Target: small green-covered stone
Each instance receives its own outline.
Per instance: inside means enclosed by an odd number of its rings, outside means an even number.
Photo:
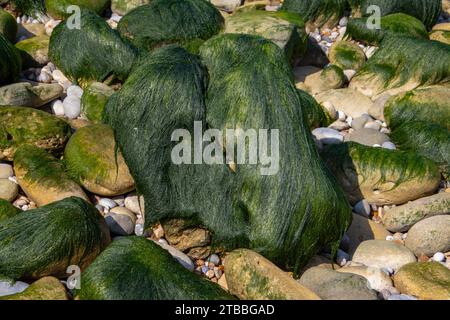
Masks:
[[[83,95],[81,99],[81,110],[83,115],[89,120],[94,123],[101,123],[102,119],[103,111],[107,102],[109,98],[114,92],[114,90],[105,84],[98,82],[93,82],[84,90]]]
[[[5,200],[1,199],[0,200],[0,221],[14,216],[20,212],[22,211],[11,204],[11,203]]]
[[[363,66],[366,60],[365,54],[361,48],[357,45],[351,42],[341,41],[336,43],[331,47],[329,55],[330,62],[340,67],[345,70],[347,69],[358,70]]]
[[[31,38],[21,41],[16,44],[16,48],[19,49],[22,59],[22,64],[24,69],[35,67],[43,66],[49,62],[48,54],[49,42],[49,38],[46,34],[41,36],[31,37]]]

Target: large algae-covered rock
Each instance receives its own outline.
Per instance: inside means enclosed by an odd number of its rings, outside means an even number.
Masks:
[[[64,286],[57,278],[53,277],[43,277],[30,285],[25,291],[11,295],[0,297],[0,300],[68,300],[66,290]]]
[[[450,130],[437,124],[420,121],[410,121],[398,127],[392,132],[391,137],[396,146],[402,150],[408,150],[433,160],[433,161],[439,165],[441,171],[446,178],[450,177]]]
[[[90,81],[103,81],[112,76],[120,80],[125,80],[131,69],[136,55],[135,50],[129,44],[122,40],[119,34],[114,30],[101,18],[93,12],[82,8],[80,19],[81,24],[80,29],[76,28],[69,28],[65,22],[60,23],[53,31],[50,39],[49,52],[49,56],[52,62],[71,80],[82,84],[86,84]]]
[[[348,6],[347,0],[285,0],[283,3],[282,10],[285,11],[294,12],[300,14],[304,20],[312,23],[318,27],[323,25],[334,26],[344,14]]]
[[[64,121],[52,115],[42,111],[30,108],[22,107],[0,107],[0,160],[5,160],[12,161],[14,156],[15,151],[21,144],[32,144],[46,150],[53,152],[59,152],[63,148],[71,133],[70,126]]]
[[[0,33],[0,85],[8,84],[17,80],[22,67],[21,62],[21,57],[17,49]]]
[[[150,0],[111,0],[111,9],[113,12],[123,16],[132,10],[142,5],[148,4],[152,1]]]
[[[353,204],[363,199],[367,199],[369,203],[380,205],[400,204],[432,194],[438,188],[440,181],[440,175],[437,166],[428,159],[410,152],[404,152],[364,146],[353,142],[347,142],[340,145],[331,145],[326,148],[322,155],[328,166],[334,174],[346,193],[349,201]]]
[[[130,237],[122,237],[113,241],[81,275],[81,288],[76,293],[78,299],[85,300],[197,300],[230,300],[234,298],[217,285],[194,273],[187,270],[165,250],[152,241],[141,237],[132,236]]]
[[[420,86],[444,83],[448,82],[450,78],[450,46],[436,41],[400,36],[385,37],[381,43],[380,47],[352,79],[350,83],[350,87],[358,90],[369,96],[377,97],[384,93],[388,93],[392,95],[397,93],[414,89]]]
[[[71,197],[37,209],[22,212],[15,216],[0,222],[0,274],[16,279],[21,278],[38,278],[49,275],[60,277],[67,276],[66,271],[69,265],[78,265],[82,270],[91,263],[94,259],[110,241],[109,233],[103,218],[99,213],[96,208],[79,198]]]
[[[430,29],[437,21],[441,11],[441,0],[411,0],[407,1],[403,0],[362,0],[360,1],[354,1],[360,4],[360,11],[365,15],[369,15],[373,14],[373,10],[368,10],[370,6],[377,6],[381,11],[382,16],[388,15],[394,13],[404,13],[415,17],[423,22],[426,27]]]
[[[109,0],[45,0],[45,4],[46,10],[49,15],[55,19],[63,19],[71,16],[74,12],[67,9],[72,5],[79,6],[92,10],[98,14],[102,14],[107,7],[110,2]]]
[[[302,285],[314,291],[324,300],[377,300],[377,295],[375,291],[371,289],[368,280],[361,275],[349,273],[341,273],[331,269],[320,267],[314,267],[305,271],[298,282]]]
[[[421,121],[436,124],[445,127],[450,130],[450,86],[431,86],[429,87],[419,88],[393,97],[388,100],[384,109],[384,116],[390,128],[394,129],[408,122],[415,121]]]
[[[274,42],[287,53],[288,57],[294,57],[302,54],[306,51],[307,39],[304,23],[300,16],[294,13],[280,11],[276,12],[271,12],[263,10],[249,10],[247,11],[239,11],[225,20],[225,33],[238,33],[258,35],[270,40]]]
[[[12,205],[9,201],[1,199],[0,200],[0,221],[14,216],[20,212],[21,212],[21,210]]]
[[[265,258],[253,251],[245,249],[239,249],[233,251],[226,257],[225,262],[226,278],[228,287],[231,293],[244,300],[321,300],[314,292],[298,283],[290,276]]]
[[[306,92],[298,89],[298,93],[301,101],[302,109],[304,111],[305,117],[309,125],[310,129],[321,127],[326,127],[330,125],[333,121],[334,115],[333,115],[321,105],[310,95]]]
[[[395,35],[402,35],[417,38],[428,39],[428,31],[422,22],[416,18],[406,14],[400,13],[396,13],[381,17],[380,24],[381,28],[370,28],[368,22],[368,18],[358,18],[350,19],[347,26],[345,35],[355,40],[357,40],[367,44],[376,45],[380,44],[385,37]]]
[[[15,40],[18,29],[17,23],[14,17],[9,13],[1,8],[0,9],[0,34],[1,34],[7,39],[11,42],[14,42]]]
[[[401,292],[405,294],[412,295],[424,300],[450,300],[450,270],[444,266],[437,262],[426,262],[422,263],[411,263],[404,266],[395,274],[394,278],[395,287]]]
[[[107,102],[109,98],[114,92],[112,88],[105,84],[98,82],[93,82],[84,90],[81,99],[81,111],[84,116],[89,120],[94,123],[101,123],[103,111]]]
[[[209,38],[220,32],[223,26],[223,19],[219,11],[210,3],[204,0],[152,0],[150,4],[141,6],[130,12],[121,19],[118,25],[118,30],[123,37],[127,38],[138,47],[150,50],[163,45],[174,43],[180,44],[191,51],[196,52],[201,44]]]
[[[21,106],[38,108],[56,99],[61,96],[63,92],[63,87],[56,83],[48,84],[33,85],[27,82],[20,82],[1,87],[0,88],[0,106]]]
[[[14,168],[18,182],[25,194],[39,206],[43,206],[49,203],[61,200],[73,196],[81,198],[89,202],[88,198],[80,186],[72,180],[66,172],[62,162],[58,160],[44,150],[32,145],[25,145],[17,148],[14,158]]]
[[[442,192],[437,194],[419,199],[400,206],[398,206],[385,210],[382,219],[383,219],[383,223],[387,229],[393,232],[406,232],[415,224],[421,220],[436,215],[440,215],[450,213],[450,193]]]
[[[134,189],[134,181],[124,160],[120,152],[116,152],[116,144],[113,130],[108,125],[100,124],[87,126],[78,129],[68,142],[64,152],[64,156],[67,168],[73,178],[77,180],[86,189],[96,194],[107,196],[119,195],[130,191]]]
[[[336,65],[345,70],[346,69],[359,70],[364,64],[366,60],[365,53],[358,45],[351,42],[345,41],[340,41],[332,45],[330,49],[329,56],[330,62]]]
[[[19,51],[22,57],[22,65],[23,69],[42,66],[49,62],[48,54],[50,38],[46,35],[42,35],[26,39],[19,42],[15,45]]]
[[[319,158],[302,111],[301,101],[293,82],[291,68],[282,50],[271,41],[251,35],[225,34],[210,39],[200,48],[201,56],[209,70],[210,82],[205,103],[206,73],[196,57],[177,47],[162,48],[152,54],[145,65],[131,75],[120,91],[109,98],[105,114],[115,131],[118,143],[136,181],[137,190],[145,197],[145,223],[149,225],[164,218],[197,217],[203,226],[213,233],[213,243],[232,248],[241,247],[255,248],[268,259],[297,270],[325,243],[332,245],[337,243],[350,221],[350,211],[342,192]],[[273,142],[273,160],[252,164],[237,160],[228,153],[227,166],[224,159],[195,165],[186,165],[190,158],[178,165],[171,161],[172,148],[178,144],[169,142],[175,129],[184,128],[183,135],[194,132],[194,126],[216,128],[221,132],[226,128],[258,129],[279,128],[279,141],[274,133],[261,139]],[[230,140],[229,151],[236,146],[236,141]],[[192,146],[186,145],[186,151],[193,155]],[[220,144],[212,144],[221,150]]]

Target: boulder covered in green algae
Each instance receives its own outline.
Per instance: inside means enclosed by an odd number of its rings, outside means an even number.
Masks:
[[[22,69],[22,63],[20,54],[13,44],[8,41],[4,35],[0,34],[0,85],[3,85],[11,83],[17,80]]]
[[[48,54],[50,38],[46,35],[42,35],[26,39],[19,42],[15,45],[19,51],[21,55],[22,59],[22,65],[23,69],[27,69],[33,67],[37,67],[45,65],[49,62]]]
[[[307,42],[307,36],[304,23],[301,17],[295,13],[283,12],[284,11],[271,12],[263,10],[249,10],[239,11],[229,17],[225,21],[224,33],[238,33],[258,35],[275,42],[280,48],[284,50],[289,58],[294,58],[299,56],[306,52]]]
[[[10,202],[3,199],[0,199],[0,221],[12,217],[21,212],[21,210],[11,204]]]
[[[83,271],[109,243],[110,239],[109,231],[103,218],[95,207],[80,198],[72,197],[45,206],[40,208],[22,212],[8,219],[0,221],[0,274],[13,279],[25,278],[38,279],[45,276],[67,277],[67,268],[71,265],[77,265]]]
[[[329,55],[330,63],[338,66],[344,70],[351,69],[356,71],[360,69],[364,65],[366,61],[366,57],[364,52],[358,45],[351,42],[345,41],[339,41],[334,44],[330,49]]]
[[[85,300],[231,300],[235,298],[226,292],[218,285],[186,269],[165,250],[153,241],[141,237],[131,236],[117,238],[109,245],[81,275],[81,288],[75,292],[78,299]]]
[[[23,107],[0,107],[0,160],[13,161],[14,155],[17,148],[24,144],[31,144],[51,152],[57,152],[62,151],[71,134],[70,126],[64,121],[46,112],[31,108]]]
[[[152,1],[150,0],[112,0],[111,3],[111,9],[113,12],[123,16],[124,15],[125,15],[132,10],[142,5],[148,4]]]
[[[102,117],[105,106],[109,98],[114,92],[112,88],[105,84],[98,82],[94,82],[84,89],[83,94],[81,100],[81,111],[85,118],[89,120],[94,123],[102,123]]]
[[[116,151],[116,144],[113,131],[110,126],[103,124],[96,124],[83,127],[77,130],[72,136],[67,144],[64,153],[65,162],[70,175],[86,189],[95,194],[106,196],[113,196],[123,194],[134,189],[134,181],[124,160],[120,152]]]
[[[14,169],[18,183],[27,196],[35,202],[38,207],[73,196],[81,198],[89,202],[89,199],[80,186],[69,177],[62,162],[51,155],[44,150],[32,145],[24,145],[17,148],[14,158]]]
[[[7,39],[11,42],[15,41],[18,28],[16,20],[11,14],[1,8],[0,9],[0,34],[2,34]]]
[[[438,167],[430,160],[415,153],[369,147],[353,142],[348,142],[343,144],[327,146],[322,153],[322,157],[343,188],[350,202],[354,204],[363,199],[372,204],[383,205],[402,204],[434,193],[438,188],[440,181],[440,175]]]
[[[64,19],[72,15],[75,11],[68,11],[68,8],[73,5],[83,7],[91,10],[95,12],[100,15],[103,13],[108,6],[111,0],[45,0],[46,11],[49,15],[55,19],[60,19],[58,20]]]
[[[38,280],[33,283],[26,289],[22,292],[11,295],[0,297],[0,300],[68,300],[67,292],[63,284],[57,278],[48,276],[50,277],[44,277]]]
[[[192,52],[197,52],[199,47],[204,41],[217,34],[222,30],[224,21],[219,11],[210,2],[203,0],[152,0],[150,4],[141,6],[133,10],[124,16],[120,21],[117,28],[122,37],[129,39],[135,46],[147,50],[152,50],[163,45],[178,43]]]
[[[418,38],[428,39],[428,33],[427,29],[421,21],[414,17],[403,13],[397,13],[383,16],[380,21],[381,28],[368,28],[368,18],[354,18],[349,20],[346,30],[345,36],[364,43],[378,46],[385,37],[395,35],[401,35]]]

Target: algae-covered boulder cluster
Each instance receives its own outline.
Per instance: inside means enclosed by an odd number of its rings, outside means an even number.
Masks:
[[[286,0],[282,1],[136,0],[0,0],[0,300],[389,300],[448,299],[450,278],[449,214],[450,210],[450,19],[448,0]]]

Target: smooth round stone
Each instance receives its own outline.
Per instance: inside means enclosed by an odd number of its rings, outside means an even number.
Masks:
[[[324,144],[339,144],[343,142],[344,138],[339,132],[339,131],[329,128],[317,128],[312,131],[313,136],[319,141]]]
[[[364,114],[359,117],[356,117],[352,122],[352,128],[356,130],[362,129],[366,123],[372,119],[369,115],[365,114]]]
[[[45,83],[51,83],[52,79],[53,79],[51,75],[46,72],[41,72],[38,77],[38,79],[37,77],[38,82]]]
[[[136,224],[135,227],[135,234],[138,236],[142,236],[144,232],[144,229],[143,224]]]
[[[160,243],[164,244],[169,245],[166,239],[161,238],[157,241]]]
[[[131,193],[125,197],[124,203],[126,208],[132,211],[133,213],[138,214],[143,214],[144,204],[144,200],[142,196],[138,197],[135,193]]]
[[[344,266],[349,260],[350,262],[350,255],[343,251],[344,250],[338,249],[337,254],[336,260],[337,262],[340,266]]]
[[[338,115],[338,114],[334,106],[331,102],[327,101],[326,101],[322,103],[323,108],[327,111],[332,118],[333,119],[337,119]]]
[[[415,298],[415,297],[403,294],[397,294],[395,295],[390,295],[388,299],[386,300],[417,300],[417,298]]]
[[[365,122],[364,128],[378,130],[380,130],[381,126],[381,124],[375,121],[370,121],[366,123]]]
[[[64,116],[64,106],[62,101],[60,100],[56,100],[52,103],[51,107],[53,112],[56,116]]]
[[[353,210],[356,213],[365,217],[369,217],[371,213],[371,209],[370,205],[366,199],[363,199],[354,205]]]
[[[74,96],[79,98],[80,100],[83,94],[83,89],[81,87],[74,85],[73,85],[67,88],[67,96]]]
[[[80,115],[81,111],[81,99],[75,96],[68,96],[64,99],[63,103],[64,111],[65,116],[70,119],[74,119],[78,117]]]
[[[351,262],[349,265],[337,270],[338,272],[351,273],[356,274],[362,276],[367,279],[370,285],[370,288],[379,292],[384,290],[389,291],[393,286],[392,280],[391,280],[390,276],[380,269],[378,268],[369,267],[362,265],[353,265]]]
[[[3,199],[9,202],[13,201],[17,196],[18,192],[18,185],[8,179],[0,179],[0,199]]]
[[[342,17],[339,22],[339,26],[342,27],[343,27],[347,26],[348,20],[348,18],[346,17]]]
[[[52,72],[52,76],[54,80],[60,83],[69,82],[70,82],[60,70],[55,70]]]
[[[113,234],[126,236],[124,235],[130,235],[134,233],[135,229],[135,225],[133,219],[128,216],[129,215],[119,214],[109,212],[105,217],[106,224],[107,224],[110,230]]]
[[[117,203],[114,201],[108,198],[101,198],[98,203],[100,205],[104,207],[109,209],[113,208],[117,206]]]
[[[195,267],[195,266],[192,260],[185,254],[179,250],[169,245],[159,241],[154,241],[155,243],[159,245],[164,249],[168,251],[172,256],[174,258],[183,266],[190,271],[194,271]],[[213,275],[214,277],[214,273],[213,271]]]
[[[346,69],[345,71],[344,69],[344,74],[348,82],[350,82],[355,75],[356,73],[356,71],[351,69]]]
[[[418,256],[425,255],[429,257],[434,255],[437,252],[445,252],[450,251],[450,215],[436,215],[417,222],[409,231],[408,236],[405,241],[405,246],[414,252]]]
[[[360,263],[370,267],[381,268],[392,268],[395,272],[402,267],[402,266],[412,262],[416,262],[416,258],[410,250],[404,246],[392,241],[380,240],[369,240],[361,243],[356,250],[352,259],[353,262]]]
[[[388,142],[384,142],[381,146],[383,148],[391,150],[396,150],[396,148],[395,144],[389,141]]]
[[[437,262],[444,262],[446,259],[445,255],[441,252],[438,252],[433,255],[432,259]]]
[[[10,177],[14,176],[14,173],[13,168],[10,164],[4,163],[0,163],[0,179],[7,179]]]
[[[22,292],[29,287],[29,284],[25,283],[26,282],[17,281],[13,284],[7,281],[0,281],[0,296],[6,296]]]
[[[120,215],[125,215],[132,219],[134,225],[136,222],[136,218],[135,214],[128,209],[124,207],[116,206],[110,210],[110,213],[112,213]]]
[[[346,114],[342,111],[338,110],[338,119],[341,121],[345,121],[347,117],[346,118]]]
[[[206,260],[209,262],[213,263],[215,265],[219,265],[220,261],[220,259],[218,255],[217,254],[213,254]]]
[[[356,130],[345,137],[345,141],[352,141],[368,146],[372,146],[376,144],[381,146],[384,143],[390,140],[388,136],[384,134],[377,130],[365,128],[361,128],[363,129]]]

